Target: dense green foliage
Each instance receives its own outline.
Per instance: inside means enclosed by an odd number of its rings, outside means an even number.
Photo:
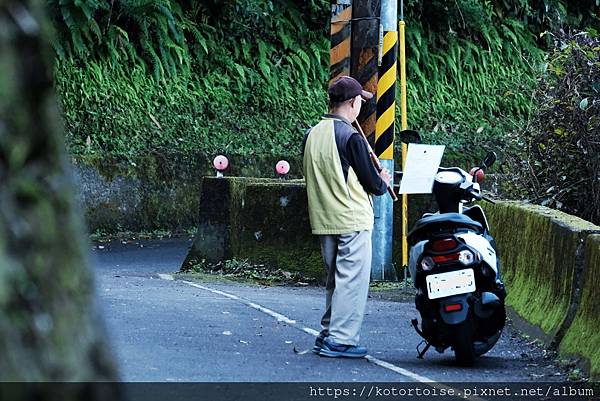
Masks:
[[[57,83],[62,100],[71,152],[76,154],[109,153],[134,159],[148,151],[176,150],[182,152],[261,154],[287,154],[294,149],[302,126],[318,117],[325,102],[323,87],[312,82],[326,82],[327,76],[323,66],[328,62],[327,38],[323,35],[324,27],[301,15],[315,7],[309,2],[298,6],[293,2],[279,2],[276,8],[271,2],[194,2],[185,10],[168,0],[115,2],[111,12],[97,3],[92,14],[76,10],[85,8],[77,2],[59,2],[63,20],[65,13],[77,21],[78,30],[66,29],[74,38],[58,43]],[[106,38],[93,35],[98,20],[107,27]],[[102,46],[95,46],[95,40],[102,40]]]
[[[538,112],[526,130],[512,139],[517,150],[511,161],[511,176],[514,180],[513,192],[522,193],[534,202],[564,210],[600,225],[600,37],[581,32],[576,34],[561,34],[555,37],[555,50],[549,55],[546,72],[535,95]]]
[[[427,141],[444,144],[467,160],[478,161],[486,148],[498,150],[503,148],[507,133],[520,130],[531,117],[535,103],[532,96],[541,70],[546,40],[538,37],[546,30],[553,30],[566,20],[575,25],[586,25],[596,21],[594,1],[563,2],[557,1],[506,0],[496,1],[463,0],[454,2],[434,1],[408,1],[409,26],[407,30],[409,83],[409,124],[422,130]]]
[[[185,153],[205,153],[295,155],[304,129],[316,121],[326,105],[325,87],[328,77],[328,30],[329,2],[322,0],[228,0],[224,1],[122,0],[103,2],[96,0],[52,0],[50,4],[61,39],[55,45],[58,57],[56,76],[68,130],[67,142],[73,154],[112,154],[132,160],[147,152],[167,150]],[[436,1],[413,0],[406,2],[409,82],[409,125],[424,132],[429,141],[446,144],[469,160],[485,148],[502,146],[506,133],[523,126],[534,106],[532,95],[543,56],[544,38],[538,38],[540,33],[561,23],[588,24],[597,21],[598,0],[560,1],[556,0]]]

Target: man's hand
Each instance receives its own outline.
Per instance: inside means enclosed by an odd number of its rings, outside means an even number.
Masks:
[[[389,185],[391,180],[391,176],[389,170],[385,168],[383,168],[381,172],[379,174],[380,178],[387,184],[385,185]]]

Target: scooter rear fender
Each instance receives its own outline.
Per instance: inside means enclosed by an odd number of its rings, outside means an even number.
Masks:
[[[469,312],[469,308],[470,308],[468,300],[471,294],[462,294],[440,299],[440,315],[445,324],[452,325],[459,324],[463,322],[467,319]],[[445,311],[445,306],[450,305],[461,304],[461,309],[456,311],[448,312]]]

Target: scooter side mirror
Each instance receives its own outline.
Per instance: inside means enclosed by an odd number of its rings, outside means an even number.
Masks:
[[[490,167],[494,164],[497,159],[497,157],[496,153],[492,151],[493,152],[488,152],[483,162],[481,167],[484,168]]]
[[[399,137],[401,141],[402,142],[407,144],[411,143],[415,143],[417,144],[421,143],[421,138],[418,132],[413,130],[403,130],[399,132]]]

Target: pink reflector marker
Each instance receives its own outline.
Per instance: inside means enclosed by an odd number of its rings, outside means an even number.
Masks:
[[[227,168],[229,164],[228,160],[225,156],[221,155],[217,155],[219,156],[216,156],[213,162],[214,167],[219,171],[223,171]]]
[[[290,170],[290,166],[288,162],[284,160],[280,160],[276,165],[276,172],[280,175],[282,176],[288,174],[289,170]]]

